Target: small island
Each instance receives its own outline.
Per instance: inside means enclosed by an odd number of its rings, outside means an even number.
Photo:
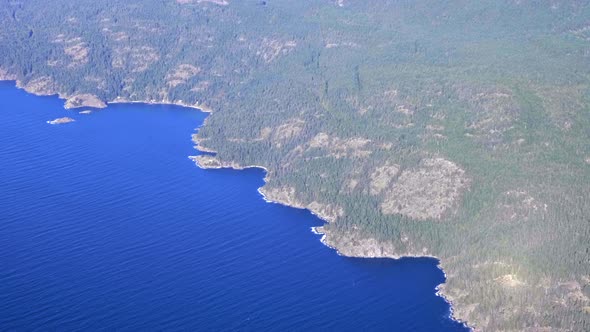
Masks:
[[[47,123],[53,125],[64,124],[68,123],[75,122],[75,120],[69,117],[61,117],[63,118],[58,118],[53,120],[47,121]]]

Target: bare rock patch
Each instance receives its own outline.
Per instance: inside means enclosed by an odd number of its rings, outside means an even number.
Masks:
[[[498,222],[503,223],[526,222],[548,211],[548,205],[540,201],[525,190],[511,190],[503,193],[500,198],[498,203],[496,205],[497,212],[494,214]]]
[[[26,83],[22,88],[26,91],[33,94],[40,95],[51,95],[56,94],[59,89],[57,85],[51,78],[47,76],[43,76],[32,80]],[[21,84],[16,84],[19,85]]]
[[[441,219],[445,213],[455,204],[463,192],[468,188],[470,181],[464,170],[454,163],[442,158],[432,158],[423,160],[417,168],[405,170],[399,176],[397,180],[387,192],[381,205],[382,214],[401,214],[417,220],[436,219]]]
[[[392,182],[399,173],[400,169],[400,165],[387,163],[386,165],[376,168],[370,176],[370,193],[373,195],[377,195],[381,193],[385,189],[389,187]]]
[[[265,37],[260,41],[259,45],[255,46],[256,50],[256,55],[260,57],[267,63],[269,63],[275,60],[282,55],[290,53],[297,45],[296,41],[292,40],[283,40],[275,38],[269,38]]]
[[[270,139],[272,143],[275,147],[280,148],[284,144],[295,137],[299,136],[303,129],[305,121],[298,119],[291,119],[281,125],[280,125],[270,132],[266,131],[265,132],[261,131],[261,135],[263,136],[266,134]]]
[[[519,116],[522,111],[516,100],[510,91],[492,88],[469,88],[463,87],[458,89],[458,93],[459,99],[467,103],[468,111],[467,113],[468,117],[466,128],[472,138],[482,145],[489,148],[494,149],[506,143],[506,133],[512,129]]]
[[[174,69],[166,76],[167,84],[168,86],[175,87],[179,85],[187,82],[187,81],[201,72],[201,68],[190,64],[181,64]]]
[[[77,39],[73,39],[75,40],[71,41],[64,46],[64,53],[70,57],[71,61],[69,65],[71,67],[82,65],[88,63],[89,59],[89,49],[86,43],[82,42]]]
[[[2,68],[0,68],[0,80],[15,80],[17,79],[16,75],[13,74],[9,72],[9,71]]]
[[[65,109],[70,109],[83,107],[104,108],[107,106],[104,101],[92,94],[79,94],[71,97],[66,100],[65,105]]]
[[[319,133],[308,142],[307,147],[307,151],[317,149],[325,150],[329,156],[337,159],[347,157],[368,157],[372,152],[368,147],[371,140],[359,137],[348,138],[344,139],[336,136],[331,136],[326,133]]]
[[[54,125],[70,123],[75,121],[75,120],[69,117],[61,117],[63,118],[59,118],[52,120],[46,122],[49,124]]]
[[[150,46],[144,45],[142,46],[138,46],[132,47],[128,46],[116,48],[113,51],[113,55],[112,66],[115,68],[128,68],[134,73],[146,71],[153,64],[160,59],[160,55],[156,49]]]
[[[263,187],[262,191],[268,200],[275,202],[298,208],[304,208],[309,210],[320,218],[329,222],[335,222],[340,217],[344,216],[344,212],[343,208],[335,204],[327,204],[316,201],[306,204],[297,199],[295,188],[286,186],[282,187],[277,187],[271,188]]]

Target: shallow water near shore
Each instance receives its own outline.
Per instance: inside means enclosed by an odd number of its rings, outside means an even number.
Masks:
[[[260,169],[234,170],[201,170],[187,156],[196,154],[190,137],[208,115],[191,109],[174,106],[119,104],[88,114],[63,109],[63,102],[56,97],[37,97],[17,89],[12,82],[0,82],[0,288],[0,330],[79,330],[300,331],[358,331],[467,331],[462,325],[449,319],[449,305],[434,293],[437,285],[445,280],[434,259],[357,259],[342,257],[320,243],[320,236],[310,232],[311,227],[321,225],[322,221],[307,211],[265,202],[257,190],[263,183],[264,172]],[[50,126],[46,121],[68,116],[76,122]]]

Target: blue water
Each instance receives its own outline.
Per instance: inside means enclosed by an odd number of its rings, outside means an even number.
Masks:
[[[264,202],[257,190],[264,183],[262,170],[200,170],[186,157],[195,154],[190,138],[195,128],[203,122],[205,114],[173,106],[116,105],[87,116],[64,110],[58,98],[33,96],[15,88],[13,82],[0,82],[0,331],[33,331],[127,330],[242,331],[359,331],[466,331],[461,325],[448,319],[449,306],[435,294],[435,287],[445,280],[434,259],[354,259],[342,257],[323,245],[309,228],[322,222],[308,212]],[[45,121],[71,115],[77,122],[61,125],[49,125]]]

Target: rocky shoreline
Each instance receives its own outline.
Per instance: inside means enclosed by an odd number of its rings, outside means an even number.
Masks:
[[[205,113],[212,113],[213,111],[211,108],[204,104],[189,104],[181,100],[176,101],[170,100],[160,100],[138,101],[134,101],[126,99],[127,98],[118,97],[113,100],[106,103],[111,104],[137,104],[160,105],[169,105],[178,106],[195,109]]]
[[[264,185],[257,190],[266,202],[279,204],[298,209],[306,209],[326,223],[335,222],[338,216],[328,215],[308,204],[306,205],[293,199],[278,197],[264,188],[270,179],[270,172],[266,167],[258,165],[243,166],[235,162],[228,163],[221,161],[214,156],[207,155],[188,156],[197,166],[203,169],[227,169],[242,170],[252,168],[259,168],[265,171]],[[353,239],[358,242],[364,242],[363,248],[371,248],[371,250],[356,251],[338,244],[336,240],[321,226],[312,228],[312,232],[322,236],[320,240],[323,244],[332,249],[339,255],[347,257],[366,258],[381,258],[398,259],[406,257],[413,258],[425,257],[434,258],[439,261],[439,269],[447,276],[441,265],[441,259],[425,252],[398,254],[384,244],[374,239]],[[31,86],[30,84],[24,85],[15,76],[0,68],[0,81],[16,81],[16,87],[24,90],[29,93],[40,96],[56,95],[64,101],[64,108],[69,109],[75,107],[68,107],[68,100],[80,95],[68,96],[60,92],[54,87],[49,87],[45,84]],[[79,102],[76,107],[88,107],[103,108],[111,104],[121,104],[126,103],[130,104],[167,105],[173,105],[195,109],[207,113],[213,113],[212,109],[203,104],[197,104],[193,105],[180,101],[161,100],[135,101],[119,97],[107,102],[100,100],[104,105],[97,103],[93,104],[99,106],[85,105]],[[457,311],[456,304],[444,291],[444,283],[436,287],[436,295],[444,299],[450,305],[450,313],[449,318],[464,325],[474,331],[479,331],[454,315]],[[195,149],[202,153],[213,154],[217,151],[201,146],[195,134],[192,141],[196,143]]]
[[[388,249],[386,245],[374,239],[350,239],[364,244],[353,247],[356,248],[364,248],[363,252],[359,251],[351,250],[352,247],[339,245],[339,241],[334,241],[333,237],[323,226],[311,227],[312,234],[321,235],[320,242],[340,255],[345,257],[364,258],[386,258],[390,259],[413,258],[419,258],[424,257],[436,259],[439,263],[437,266],[443,273],[446,281],[447,275],[442,266],[441,260],[438,256],[431,255],[426,252],[407,253],[401,254],[395,252],[391,245]],[[323,216],[321,212],[292,199],[283,199],[269,194],[265,187],[270,180],[269,171],[266,167],[258,165],[243,166],[233,162],[232,163],[222,162],[214,156],[207,155],[189,156],[199,168],[207,170],[216,169],[227,169],[242,170],[252,168],[259,168],[265,171],[264,185],[257,190],[266,202],[278,204],[299,209],[306,209],[326,223],[335,222],[335,218]],[[441,297],[450,307],[449,319],[457,322],[473,331],[479,331],[455,315],[457,311],[456,304],[450,296],[445,293],[444,283],[441,283],[435,288],[437,296]],[[200,146],[196,137],[192,137],[196,145],[195,149],[201,152],[212,153],[216,153],[211,149]],[[366,249],[371,247],[371,251]]]
[[[105,108],[110,104],[122,104],[120,103],[135,104],[162,105],[171,105],[184,107],[198,110],[202,112],[209,113],[214,112],[211,108],[204,104],[199,103],[195,104],[190,104],[180,100],[150,100],[146,101],[136,100],[130,100],[119,96],[110,101],[106,101],[93,94],[87,93],[83,93],[71,95],[66,94],[60,91],[59,87],[48,77],[42,77],[31,81],[25,84],[16,77],[0,67],[0,81],[15,81],[16,87],[34,95],[43,96],[57,95],[59,99],[64,100],[64,109],[72,109],[86,107],[101,109]]]

